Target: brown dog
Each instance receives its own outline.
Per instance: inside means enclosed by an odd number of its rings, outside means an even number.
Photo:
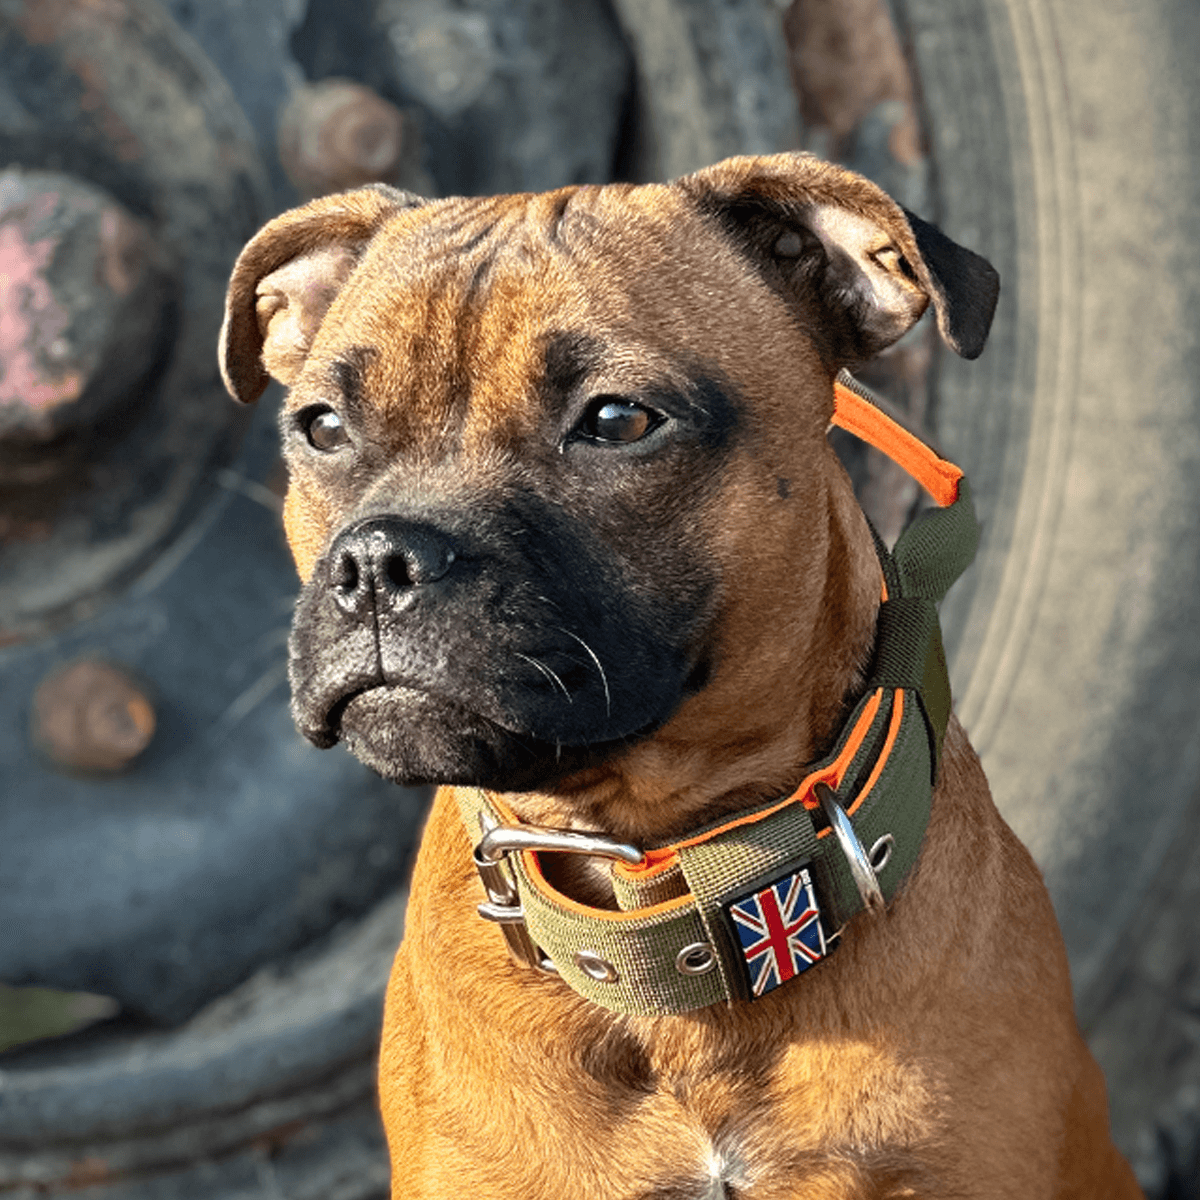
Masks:
[[[237,399],[254,400],[272,375],[291,388],[281,420],[291,478],[284,520],[304,584],[291,641],[294,711],[303,733],[322,747],[341,741],[388,778],[443,783],[424,838],[387,1005],[380,1080],[397,1197],[643,1198],[926,1197],[1133,1197],[1141,1193],[1109,1138],[1103,1081],[1075,1026],[1064,948],[1039,871],[1002,821],[962,728],[937,717],[938,639],[927,615],[946,582],[909,602],[926,622],[905,683],[880,687],[885,608],[912,571],[887,567],[827,439],[837,371],[893,342],[933,303],[945,340],[970,358],[982,349],[996,296],[994,272],[860,178],[804,155],[735,159],[668,185],[567,188],[550,194],[428,202],[380,187],[325,198],[274,220],[245,249],[233,274],[221,350],[226,382]],[[885,865],[890,833],[874,844],[866,873],[842,822],[869,793],[886,757],[923,763],[898,790],[917,797],[912,860]],[[768,829],[767,810],[799,847],[782,882],[758,872],[703,902],[696,847]],[[737,960],[737,931],[787,890],[804,901],[782,957]],[[599,857],[517,850],[568,830],[599,831]],[[551,954],[550,909],[613,947]],[[648,944],[679,920],[701,939],[680,949],[622,950],[624,931]],[[776,836],[763,834],[753,853],[774,855]],[[733,902],[761,906],[735,919]]]

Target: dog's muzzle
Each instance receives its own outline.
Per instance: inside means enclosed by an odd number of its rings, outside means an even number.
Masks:
[[[534,786],[589,764],[659,727],[677,708],[695,664],[689,645],[692,626],[676,597],[660,598],[630,585],[615,562],[606,562],[582,520],[544,510],[523,514],[482,504],[438,515],[371,514],[353,521],[336,535],[302,591],[289,644],[295,723],[310,741],[327,748],[342,739],[369,767],[401,783],[470,783],[503,788]],[[683,597],[693,611],[706,607]]]

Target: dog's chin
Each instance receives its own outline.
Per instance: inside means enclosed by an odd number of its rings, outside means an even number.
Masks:
[[[407,786],[448,784],[511,791],[540,789],[581,770],[596,765],[650,729],[636,731],[631,737],[582,746],[565,746],[522,733],[516,733],[461,706],[415,689],[398,685],[383,685],[355,694],[338,706],[333,733],[360,761],[385,778]]]

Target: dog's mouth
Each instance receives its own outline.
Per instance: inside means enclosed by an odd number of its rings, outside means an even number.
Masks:
[[[380,681],[368,686],[356,686],[335,700],[318,724],[307,728],[299,711],[295,714],[306,737],[325,748],[342,741],[357,758],[382,776],[405,785],[454,784],[514,790],[543,786],[597,764],[655,732],[665,718],[656,717],[615,737],[606,729],[598,729],[596,739],[568,744],[487,715],[415,685]]]

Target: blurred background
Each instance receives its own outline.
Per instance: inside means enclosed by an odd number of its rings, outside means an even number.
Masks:
[[[862,374],[969,472],[985,528],[981,555],[942,610],[958,710],[984,760],[999,805],[1043,866],[1069,946],[1081,1023],[1109,1078],[1114,1131],[1153,1200],[1200,1198],[1200,424],[1196,318],[1200,290],[1200,5],[1184,0],[300,0],[0,0],[0,1194],[18,1200],[68,1191],[97,1200],[383,1200],[389,1180],[372,1081],[384,980],[403,927],[404,881],[428,796],[383,784],[341,750],[320,753],[299,739],[289,719],[284,647],[297,582],[281,536],[275,389],[250,412],[226,399],[214,363],[224,286],[236,252],[266,218],[309,197],[379,179],[429,195],[552,188],[566,183],[669,178],[733,154],[807,148],[859,170],[998,266],[1005,287],[988,349],[974,365],[943,354],[925,321]],[[893,538],[919,501],[914,484],[878,454],[848,442],[837,445],[876,524]]]

